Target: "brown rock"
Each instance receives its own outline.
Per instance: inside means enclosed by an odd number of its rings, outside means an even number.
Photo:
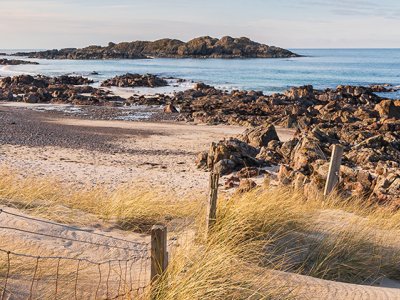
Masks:
[[[388,100],[382,100],[380,103],[375,106],[375,110],[378,111],[380,116],[383,117],[389,118],[400,119],[400,104],[398,101]]]
[[[261,148],[259,147],[267,146],[269,142],[274,140],[279,142],[279,138],[276,131],[274,126],[269,124],[266,124],[255,128],[247,129],[240,137],[240,139],[254,147]]]
[[[179,113],[179,111],[171,104],[169,104],[165,106],[164,109],[164,113]]]
[[[240,182],[239,186],[237,190],[237,193],[245,193],[250,191],[256,188],[257,186],[257,185],[253,180],[247,179],[242,179]]]

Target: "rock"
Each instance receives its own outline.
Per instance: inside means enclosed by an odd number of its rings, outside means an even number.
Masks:
[[[240,179],[236,176],[232,176],[230,177],[226,180],[224,185],[225,187],[225,189],[230,189],[235,187],[239,185]]]
[[[250,178],[259,176],[262,172],[263,171],[255,167],[245,167],[236,173],[236,176],[239,178]]]
[[[289,163],[292,153],[292,152],[296,146],[299,142],[300,141],[296,138],[293,138],[288,141],[284,142],[281,147],[280,146],[279,152],[283,157],[285,159],[286,163]]]
[[[214,166],[214,171],[222,176],[230,174],[236,170],[238,169],[236,162],[230,159],[220,159]]]
[[[254,147],[260,147],[267,146],[270,141],[279,141],[279,138],[276,131],[274,126],[269,124],[266,124],[255,128],[247,129],[240,137],[240,139]]]
[[[39,96],[35,93],[28,93],[23,96],[23,101],[26,103],[38,103],[40,100]]]
[[[100,85],[103,87],[117,86],[118,87],[158,87],[167,86],[168,82],[164,79],[152,74],[146,74],[144,75],[127,73],[127,74],[121,76],[117,76],[111,79],[106,80]]]
[[[278,181],[283,185],[287,185],[291,183],[293,178],[293,171],[289,166],[281,164],[277,177]]]
[[[164,113],[179,113],[179,111],[171,104],[169,104],[165,106],[164,109]]]
[[[393,202],[399,205],[400,193],[400,174],[392,173],[388,175],[382,175],[378,176],[372,195],[373,198],[382,203],[386,204],[389,202]]]
[[[382,100],[380,103],[375,106],[375,110],[378,111],[379,115],[382,117],[398,119],[400,119],[400,101],[386,100]]]
[[[310,99],[314,99],[315,97],[313,87],[312,85],[306,85],[308,86],[297,87],[291,88],[283,94],[291,100]]]
[[[49,80],[49,84],[54,84],[54,85],[58,84],[67,85],[85,85],[94,83],[94,81],[84,77],[80,76],[73,76],[63,75],[61,76],[52,78]]]
[[[217,173],[219,170],[221,175],[226,175],[239,170],[246,166],[251,166],[258,167],[262,165],[262,163],[254,157],[259,153],[257,149],[237,139],[232,138],[230,139],[221,141],[217,143],[212,143],[208,154],[207,161],[208,170],[214,169],[212,167],[218,168]],[[218,162],[223,161],[220,163]]]
[[[22,60],[18,60],[0,59],[0,65],[21,65],[28,64],[33,65],[37,65],[40,63],[28,61]]]
[[[236,193],[240,193],[239,194],[248,192],[256,188],[257,186],[257,185],[253,180],[247,179],[242,179],[240,182],[239,186],[236,192]]]
[[[317,141],[314,140],[308,137],[304,137],[304,138],[300,140],[295,148],[293,149],[291,161],[292,167],[295,171],[299,171],[306,175],[311,175],[312,171],[312,164],[317,160],[326,160],[326,157]]]
[[[208,152],[204,151],[200,153],[197,156],[195,163],[197,168],[207,170],[207,169]]]
[[[196,83],[193,88],[195,90],[203,90],[213,88],[210,86],[205,84],[200,82],[201,83]]]
[[[119,44],[109,43],[106,47],[96,46],[91,46],[81,49],[69,48],[58,50],[51,50],[35,52],[24,52],[16,53],[17,56],[27,56],[36,58],[57,59],[134,59],[158,57],[163,58],[276,58],[297,57],[298,55],[290,51],[284,49],[255,42],[247,38],[233,38],[227,36],[219,39],[206,36],[196,38],[191,40],[186,43],[175,39],[163,39],[152,42],[146,41],[124,42]]]

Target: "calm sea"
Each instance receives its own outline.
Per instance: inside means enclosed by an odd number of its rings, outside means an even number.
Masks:
[[[260,90],[266,93],[281,92],[289,87],[310,84],[317,88],[335,87],[340,84],[363,85],[386,83],[400,86],[400,49],[291,49],[292,51],[305,56],[300,58],[280,59],[236,59],[232,60],[214,59],[159,59],[137,60],[37,60],[41,65],[31,65],[9,66],[0,68],[0,76],[11,75],[22,73],[50,75],[73,74],[88,76],[97,81],[126,73],[150,73],[187,79],[196,81],[200,81],[226,89],[245,89]],[[392,97],[400,98],[400,93],[395,93]],[[0,51],[10,53],[16,50],[0,50]],[[88,75],[94,71],[100,75]]]

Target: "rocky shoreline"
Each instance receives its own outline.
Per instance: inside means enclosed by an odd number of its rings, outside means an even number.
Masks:
[[[266,177],[274,179],[281,184],[304,188],[307,191],[315,188],[322,189],[326,179],[330,157],[333,145],[340,144],[344,147],[344,154],[339,191],[348,196],[362,196],[382,204],[400,208],[400,100],[388,100],[375,93],[396,91],[394,87],[387,85],[376,85],[367,87],[355,86],[339,86],[334,89],[317,90],[310,86],[292,88],[281,94],[265,95],[261,92],[251,91],[224,91],[198,82],[192,89],[170,95],[140,96],[134,95],[127,99],[114,95],[109,91],[91,86],[92,81],[82,77],[61,76],[53,78],[41,76],[20,75],[22,76],[0,78],[0,100],[34,103],[68,103],[76,105],[88,105],[86,111],[88,115],[102,113],[105,119],[118,113],[93,108],[123,106],[164,107],[164,115],[170,115],[170,120],[210,124],[228,124],[245,126],[249,128],[243,135],[224,140],[213,144],[210,150],[199,154],[197,161],[198,167],[208,171],[215,167],[222,175],[228,175],[227,188],[238,186],[241,178],[245,180],[248,189],[254,187],[254,183],[249,178],[265,173]],[[140,85],[153,86],[164,84],[163,79],[153,75],[140,75],[128,74],[108,81],[105,85],[132,86]],[[280,141],[274,126],[296,129],[296,135],[289,141]],[[280,167],[276,176],[265,172],[265,167]]]
[[[283,185],[289,185],[309,191],[317,189],[322,190],[326,181],[331,153],[334,145],[339,144],[344,147],[344,156],[341,168],[341,179],[337,190],[345,196],[362,197],[384,205],[389,205],[397,209],[400,207],[400,100],[387,100],[376,95],[373,91],[383,88],[371,87],[340,86],[333,90],[318,91],[309,86],[291,89],[281,95],[265,96],[251,93],[252,101],[247,95],[244,107],[238,106],[245,98],[238,98],[227,108],[225,101],[204,103],[205,99],[201,100],[203,107],[208,107],[207,113],[201,112],[202,119],[215,121],[215,117],[226,123],[237,123],[237,118],[232,119],[229,112],[235,115],[242,111],[238,121],[258,125],[248,129],[243,135],[214,143],[209,150],[199,154],[197,161],[198,167],[208,171],[213,169],[224,175],[233,174],[226,181],[227,189],[236,186],[247,191],[257,185],[248,178],[259,176],[265,167],[278,166],[280,171],[275,175],[266,173],[268,180],[274,180]],[[289,128],[296,128],[297,132],[293,139],[284,142],[280,141],[273,124]],[[249,116],[250,112],[258,112],[257,116]]]
[[[160,58],[284,58],[297,57],[300,56],[288,50],[255,42],[245,37],[237,38],[226,36],[220,39],[205,36],[193,39],[187,42],[174,39],[163,39],[152,42],[144,41],[125,42],[116,44],[111,42],[106,47],[98,46],[91,46],[81,49],[73,48],[69,48],[58,50],[51,50],[35,52],[22,52],[14,54],[17,56],[27,56],[31,58],[50,59],[137,59]]]
[[[13,60],[5,59],[0,59],[0,65],[25,65],[29,64],[32,65],[39,65],[39,63],[35,62],[27,61],[23,60],[19,60],[11,59]]]

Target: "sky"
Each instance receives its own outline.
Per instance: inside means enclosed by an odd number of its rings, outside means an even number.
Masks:
[[[207,35],[218,38],[227,35],[235,37],[246,36],[256,41],[286,48],[400,48],[400,0],[200,0],[63,0],[0,0],[0,49],[48,49],[68,47],[81,47],[91,45],[105,45],[109,42],[144,40],[153,40],[166,37],[179,39],[186,41],[195,37]]]

